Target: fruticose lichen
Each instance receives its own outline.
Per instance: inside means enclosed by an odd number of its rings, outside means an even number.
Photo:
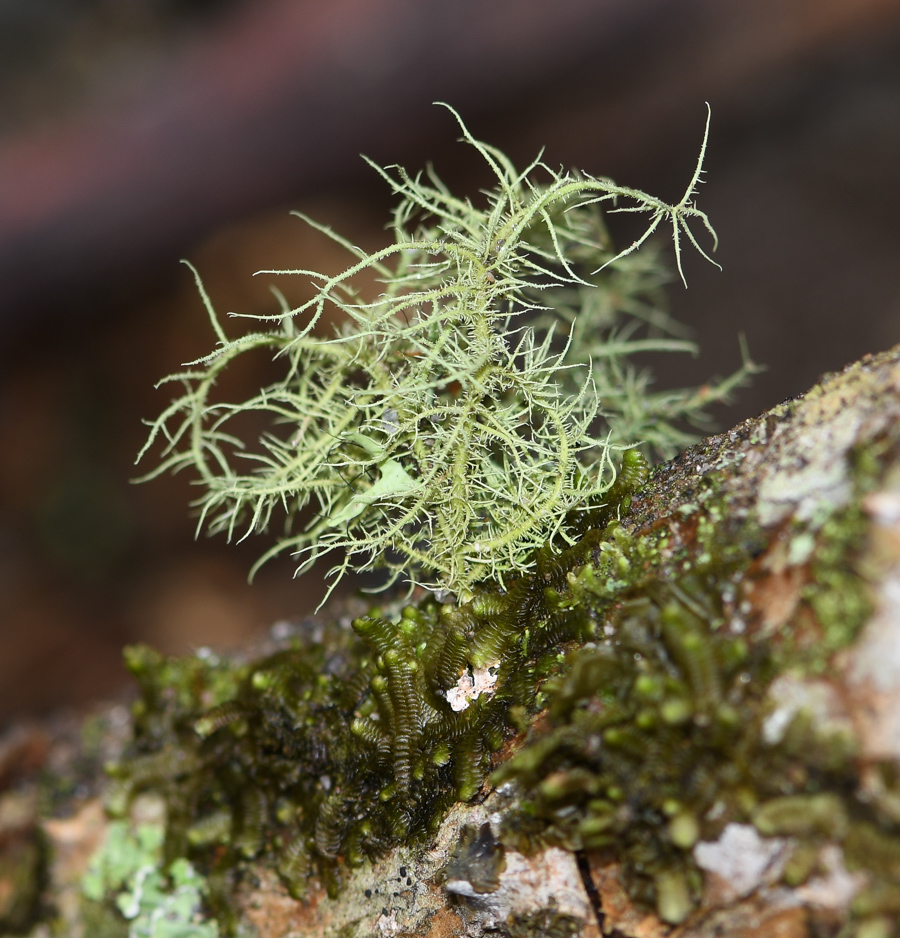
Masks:
[[[574,544],[573,522],[602,503],[615,478],[616,454],[636,444],[669,456],[692,438],[679,424],[704,421],[708,405],[723,398],[753,370],[749,361],[729,380],[697,390],[650,392],[648,374],[631,365],[631,356],[650,351],[695,351],[660,306],[660,284],[667,277],[654,249],[634,254],[663,221],[670,222],[679,269],[682,236],[703,253],[687,223],[694,218],[714,236],[706,216],[693,203],[707,140],[682,200],[672,205],[604,178],[553,170],[539,157],[521,172],[499,151],[473,138],[460,120],[464,140],[482,156],[497,182],[482,206],[453,196],[431,169],[413,178],[402,167],[375,168],[401,199],[392,221],[395,243],[370,255],[313,222],[354,256],[351,266],[332,278],[308,269],[264,272],[306,276],[314,282],[314,297],[297,308],[253,319],[277,325],[230,340],[197,278],[218,342],[218,349],[167,380],[181,382],[185,391],[156,420],[141,456],[160,438],[165,442],[162,463],[151,475],[194,467],[205,492],[198,501],[201,525],[214,532],[250,534],[284,523],[283,537],[262,559],[289,550],[306,570],[318,556],[337,551],[334,584],[349,570],[382,569],[386,587],[399,580],[446,590],[467,599],[479,581],[499,582],[535,570],[535,553],[549,540],[559,547]],[[223,370],[237,357],[254,349],[271,355],[284,368],[284,377],[244,403],[215,400],[214,389]],[[599,207],[651,215],[645,233],[622,252],[612,249]],[[255,447],[235,435],[232,422],[251,413],[270,425]],[[379,296],[367,298],[357,279],[372,274],[383,284]],[[335,313],[341,321],[329,336],[316,326]]]

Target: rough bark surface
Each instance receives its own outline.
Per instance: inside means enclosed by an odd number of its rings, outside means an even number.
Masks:
[[[793,888],[780,879],[792,847],[788,837],[765,837],[749,824],[728,824],[718,841],[697,843],[693,858],[704,874],[702,903],[681,925],[666,925],[654,911],[633,905],[609,856],[577,854],[553,847],[531,856],[493,849],[497,823],[513,796],[504,790],[490,792],[477,804],[459,804],[450,811],[433,843],[403,848],[348,875],[337,900],[315,893],[302,903],[291,899],[274,875],[264,870],[246,881],[236,899],[248,934],[266,938],[313,936],[478,936],[489,934],[636,938],[793,937],[837,934],[867,880],[864,872],[848,870],[839,847],[822,845],[815,873]],[[900,439],[900,347],[824,377],[810,392],[702,442],[657,470],[623,522],[633,533],[665,525],[676,537],[703,479],[714,472],[733,519],[753,518],[763,531],[763,547],[745,587],[742,614],[748,625],[773,636],[790,624],[809,576],[809,544],[791,533],[852,504],[854,460],[864,448]],[[14,728],[0,742],[0,932],[22,928],[35,898],[26,892],[38,866],[31,844],[47,845],[43,908],[54,925],[38,925],[34,934],[85,935],[78,886],[89,856],[103,837],[102,764],[120,748],[128,729],[123,707],[105,710],[104,729],[89,752],[70,724]],[[772,727],[804,705],[818,721],[844,727],[859,741],[859,793],[873,795],[878,782],[866,768],[877,760],[900,764],[900,463],[891,465],[898,448],[884,446],[887,461],[877,488],[862,498],[869,533],[860,563],[871,592],[873,613],[854,644],[833,656],[823,672],[814,676],[784,674],[772,684]],[[64,815],[42,820],[35,779],[38,769],[65,777],[77,764],[81,787],[63,797]]]

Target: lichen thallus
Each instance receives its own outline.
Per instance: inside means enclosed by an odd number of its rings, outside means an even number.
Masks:
[[[162,437],[163,459],[147,478],[191,467],[200,474],[199,527],[241,537],[271,528],[281,514],[284,533],[260,561],[287,550],[299,558],[302,572],[323,554],[337,553],[332,588],[348,570],[384,569],[386,588],[401,579],[467,599],[480,581],[500,583],[534,569],[536,552],[545,542],[571,547],[573,520],[603,504],[621,451],[643,442],[668,456],[688,441],[678,422],[703,420],[706,408],[745,378],[751,366],[705,391],[650,393],[647,376],[629,364],[629,356],[649,351],[694,351],[660,307],[659,286],[666,279],[656,249],[635,253],[664,222],[670,223],[679,273],[684,238],[703,252],[688,224],[695,219],[715,237],[707,217],[694,203],[708,136],[682,200],[672,205],[607,179],[552,169],[539,158],[519,172],[499,150],[474,139],[455,113],[467,143],[483,157],[497,182],[480,206],[452,195],[431,169],[412,178],[402,167],[375,168],[400,198],[392,220],[394,244],[369,254],[307,218],[307,222],[346,248],[356,260],[336,277],[304,269],[263,272],[307,276],[317,285],[310,301],[270,316],[248,317],[269,328],[228,339],[198,276],[196,280],[218,340],[217,349],[164,382],[179,382],[184,390],[154,422],[140,458]],[[243,403],[216,401],[217,378],[236,357],[262,349],[284,364],[284,376]],[[645,232],[624,251],[612,250],[599,209],[650,214]],[[254,447],[231,432],[232,420],[249,411],[268,420],[269,428]],[[367,301],[355,283],[364,272],[381,279],[381,294]],[[342,324],[325,336],[314,329],[329,308]]]

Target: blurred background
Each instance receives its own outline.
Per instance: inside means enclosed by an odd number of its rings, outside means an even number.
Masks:
[[[698,383],[739,365],[738,332],[767,369],[718,419],[723,429],[808,388],[819,374],[900,342],[900,2],[882,0],[448,0],[0,0],[0,723],[115,695],[127,680],[119,662],[122,644],[141,640],[176,654],[204,645],[234,647],[278,621],[311,613],[323,591],[320,577],[291,580],[291,560],[271,564],[248,586],[245,574],[263,546],[193,538],[187,477],[130,485],[145,419],[157,415],[170,396],[153,382],[213,346],[209,325],[181,257],[197,264],[219,311],[271,312],[270,278],[250,278],[258,268],[302,266],[337,271],[346,259],[287,212],[300,208],[369,249],[384,244],[389,194],[358,154],[416,169],[430,159],[452,188],[473,193],[488,180],[436,99],[456,106],[476,136],[503,147],[520,164],[546,144],[549,163],[575,166],[677,201],[692,171],[709,102],[713,115],[705,184],[698,198],[719,232],[721,272],[694,256],[687,259],[688,289],[672,285],[671,308],[703,345],[700,357],[664,363],[658,378],[663,385]],[[290,299],[302,299],[304,285],[279,279]],[[253,386],[250,371],[232,381]]]

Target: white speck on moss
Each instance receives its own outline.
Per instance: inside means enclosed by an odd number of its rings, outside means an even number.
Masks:
[[[492,695],[497,681],[497,663],[493,663],[487,667],[464,671],[456,685],[443,693],[453,711],[458,712],[467,709],[471,701],[486,693]]]

